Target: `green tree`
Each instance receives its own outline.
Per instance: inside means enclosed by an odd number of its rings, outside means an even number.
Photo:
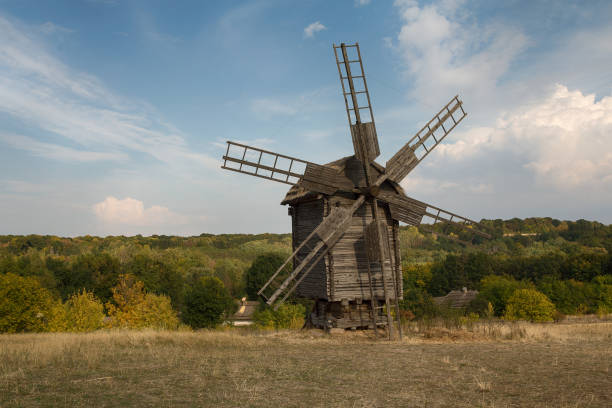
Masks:
[[[504,318],[510,320],[528,320],[534,322],[539,322],[552,321],[555,310],[554,304],[542,293],[534,289],[517,289],[510,297],[507,302]]]
[[[253,262],[245,274],[245,288],[248,298],[252,300],[257,300],[258,296],[257,293],[261,288],[281,265],[285,262],[286,257],[278,253],[266,253],[268,254],[259,255]]]
[[[215,263],[214,273],[223,283],[225,287],[232,296],[236,298],[241,297],[244,295],[245,280],[243,278],[243,274],[244,268],[237,259],[231,258],[224,258]]]
[[[421,288],[417,287],[411,287],[404,290],[404,295],[403,299],[400,303],[400,307],[404,310],[409,311],[417,318],[422,318],[428,316],[435,316],[437,309],[430,294]]]
[[[532,288],[534,286],[530,282],[518,281],[510,277],[491,275],[483,278],[481,282],[481,288],[478,297],[480,301],[479,303],[488,304],[484,302],[490,302],[492,305],[496,316],[501,316],[505,311],[508,300],[517,289]]]
[[[184,311],[182,315],[183,321],[194,329],[205,328],[211,328],[216,326],[223,322],[226,317],[235,311],[237,306],[233,299],[225,288],[222,282],[217,277],[202,277],[188,290],[185,296]]]
[[[64,277],[63,285],[65,288],[64,293],[69,295],[82,289],[86,289],[93,292],[96,296],[104,302],[109,300],[112,296],[112,288],[117,282],[118,277],[120,273],[120,264],[118,260],[106,253],[92,253],[79,256],[73,264],[69,275]]]
[[[169,263],[156,259],[150,257],[143,254],[138,254],[125,266],[125,272],[132,274],[144,283],[144,288],[149,292],[166,295],[170,297],[174,306],[178,308],[181,306],[183,293],[183,278],[179,271]]]
[[[23,277],[10,273],[11,274],[0,275],[0,332],[16,333],[17,332],[38,332],[46,330],[48,321],[53,314],[53,310],[55,303],[49,291],[41,286],[37,279],[29,277]]]

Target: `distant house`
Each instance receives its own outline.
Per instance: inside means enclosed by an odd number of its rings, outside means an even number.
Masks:
[[[248,325],[253,324],[252,318],[253,314],[256,310],[259,305],[259,301],[249,301],[245,299],[247,298],[243,298],[238,301],[238,309],[235,314],[232,315],[229,320],[236,326]]]
[[[434,297],[433,299],[436,304],[442,306],[446,306],[454,309],[463,308],[467,307],[471,301],[475,299],[478,294],[478,290],[469,290],[465,287],[463,287],[462,290],[454,290],[448,293],[447,295],[439,297]]]

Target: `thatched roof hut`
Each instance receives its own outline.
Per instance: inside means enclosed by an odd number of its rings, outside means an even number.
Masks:
[[[434,297],[433,299],[436,304],[456,309],[460,308],[464,308],[468,306],[470,302],[476,298],[478,294],[478,290],[469,290],[463,286],[462,290],[454,290],[450,292],[446,295],[441,297]]]

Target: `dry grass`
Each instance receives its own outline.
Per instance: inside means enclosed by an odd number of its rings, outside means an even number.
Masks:
[[[376,341],[364,333],[327,336],[318,331],[257,333],[241,330],[205,332],[99,332],[88,334],[29,334],[0,336],[0,407],[162,406],[269,407],[387,407],[391,406],[462,407],[507,407],[530,406],[553,407],[612,407],[612,323],[544,325],[490,323],[474,326],[471,331],[428,328],[428,333],[415,331],[401,342]]]

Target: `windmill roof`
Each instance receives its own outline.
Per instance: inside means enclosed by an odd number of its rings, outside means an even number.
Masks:
[[[326,164],[324,165],[335,169],[349,181],[358,187],[366,187],[365,175],[362,163],[353,156],[342,157],[341,159]],[[282,201],[280,205],[291,204],[297,201],[312,199],[316,198],[320,193],[314,191],[308,190],[299,183],[291,187]],[[384,167],[373,161],[369,163],[372,173],[378,176],[384,173]],[[383,184],[393,189],[399,194],[404,195],[404,192],[400,185],[390,180],[386,180]]]

